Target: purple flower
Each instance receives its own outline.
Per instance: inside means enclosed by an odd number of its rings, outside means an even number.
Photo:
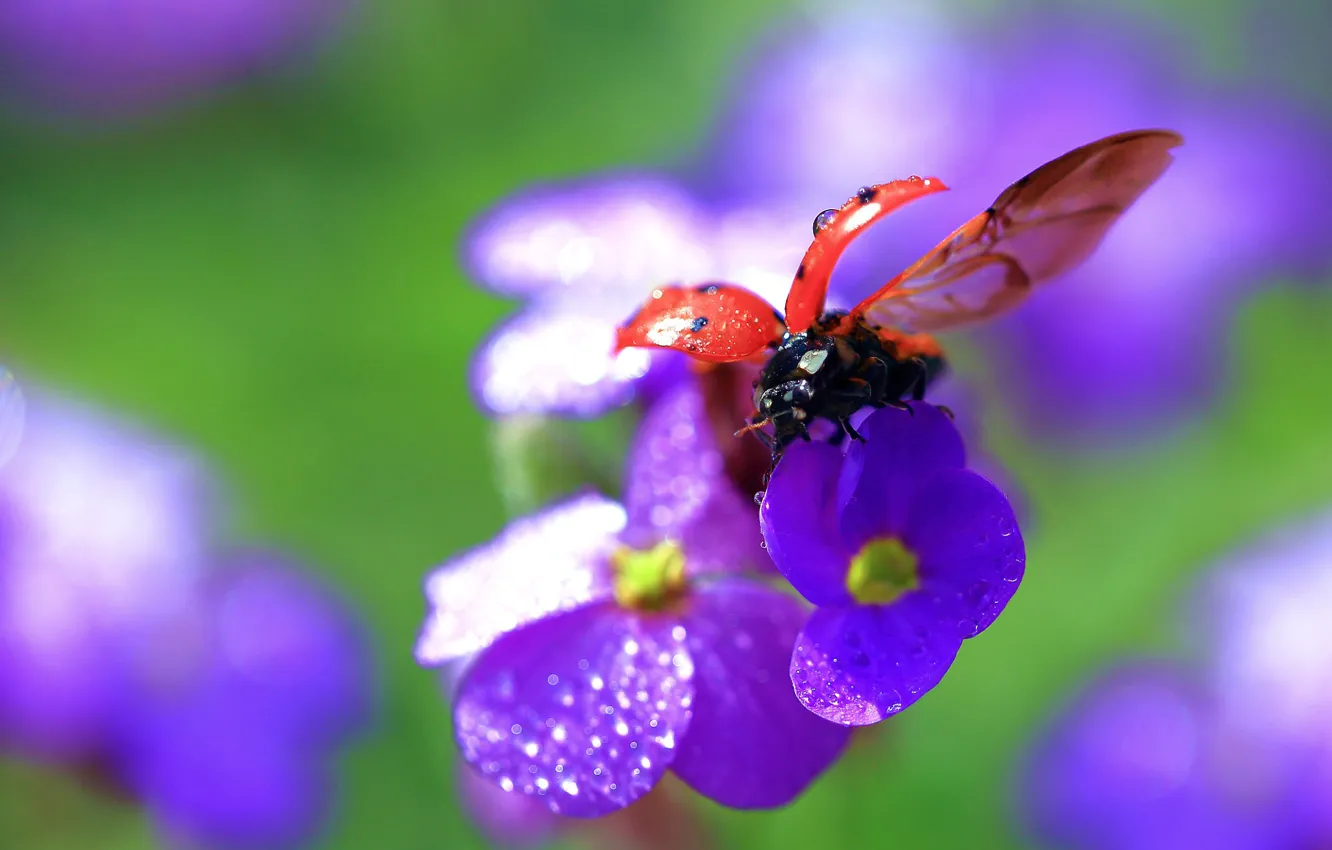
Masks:
[[[0,7],[0,42],[13,83],[50,105],[98,115],[138,112],[214,89],[275,63],[315,40],[342,11],[342,0],[47,0],[9,0]]]
[[[644,420],[629,458],[623,506],[597,495],[579,496],[511,524],[496,540],[447,562],[428,578],[426,591],[432,607],[416,649],[419,662],[438,665],[476,652],[460,681],[454,703],[455,732],[464,759],[494,784],[541,797],[553,812],[576,817],[596,817],[624,807],[650,790],[669,768],[696,791],[735,808],[772,808],[791,801],[838,756],[847,738],[847,731],[814,718],[792,696],[786,672],[791,644],[806,616],[800,602],[753,579],[765,566],[752,503],[729,483],[694,386],[687,382],[657,403]]]
[[[871,414],[859,428],[865,442],[852,442],[844,449],[820,443],[798,444],[788,449],[772,475],[761,509],[762,532],[773,561],[798,592],[818,607],[800,632],[789,667],[797,696],[808,709],[825,718],[848,726],[874,724],[914,703],[942,679],[965,638],[977,635],[993,622],[1016,591],[1024,572],[1025,550],[1008,501],[990,482],[965,468],[963,443],[950,419],[933,406],[914,403],[909,411],[887,408]]]
[[[1128,663],[1097,678],[1052,721],[1025,761],[1019,806],[1027,829],[1043,839],[1076,848],[1246,848],[1282,850],[1326,845],[1332,838],[1332,681],[1328,669],[1332,632],[1325,615],[1332,598],[1332,513],[1325,512],[1267,536],[1226,559],[1203,583],[1194,635],[1201,638],[1194,669],[1157,662]]]
[[[107,710],[116,687],[114,659],[123,636],[158,622],[189,600],[195,582],[204,571],[210,525],[211,483],[199,462],[189,454],[101,418],[69,402],[40,395],[32,398],[23,439],[13,460],[0,471],[0,693],[0,739],[6,747],[41,757],[80,757],[97,747],[107,732]]]
[[[684,354],[630,349],[614,355],[614,329],[648,298],[654,287],[677,282],[726,281],[752,289],[780,305],[809,237],[809,214],[775,210],[736,210],[706,203],[671,177],[644,173],[609,176],[529,191],[506,200],[476,223],[464,242],[464,263],[473,278],[500,294],[525,299],[527,308],[494,332],[473,360],[472,385],[481,408],[494,415],[530,412],[593,416],[634,399],[647,381],[655,393],[684,375]]]
[[[1219,721],[1212,698],[1183,670],[1157,663],[1141,663],[1116,669],[1098,679],[1060,713],[1026,762],[1020,805],[1025,828],[1041,839],[1069,847],[1102,850],[1172,850],[1189,847],[1223,850],[1279,850],[1314,845],[1299,842],[1304,830],[1292,793],[1296,787],[1290,761],[1281,752],[1259,746]]]
[[[1332,625],[1325,614],[1332,603],[1332,510],[1326,510],[1302,521],[1275,531],[1222,561],[1203,586],[1206,650],[1212,658],[1213,685],[1227,713],[1238,723],[1250,720],[1259,734],[1323,744],[1332,758]],[[1260,693],[1264,705],[1260,717],[1252,711],[1251,700]]]
[[[256,552],[230,558],[205,582],[191,607],[179,609],[176,619],[151,633],[136,651],[120,695],[119,759],[126,784],[154,813],[168,835],[221,846],[288,846],[311,836],[321,824],[331,792],[330,755],[368,720],[372,685],[366,641],[348,607],[280,557]]]
[[[854,186],[897,176],[928,174],[943,178],[954,190],[906,209],[865,237],[865,248],[845,261],[849,289],[865,295],[991,201],[1000,190],[1036,166],[1078,145],[1133,127],[1165,126],[1181,131],[1186,141],[1169,173],[1119,222],[1091,261],[1030,299],[1013,317],[978,335],[995,365],[991,379],[1019,403],[1027,422],[1064,437],[1092,426],[1154,423],[1199,403],[1218,387],[1228,320],[1241,299],[1274,274],[1325,270],[1332,255],[1316,228],[1318,199],[1332,189],[1332,168],[1324,155],[1332,134],[1315,116],[1269,92],[1228,90],[1200,84],[1183,45],[1124,19],[1040,10],[1041,14],[986,22],[970,29],[925,16],[852,14],[806,22],[788,39],[778,39],[742,76],[732,106],[717,128],[710,171],[732,204],[803,204],[814,210],[845,197]]]
[[[90,765],[144,805],[172,841],[191,846],[287,846],[305,839],[317,828],[329,797],[329,757],[367,721],[372,684],[365,634],[345,604],[275,555],[255,553],[218,557],[211,542],[214,516],[210,478],[191,455],[68,403],[40,395],[34,400],[19,451],[0,477],[0,745],[18,754],[77,767]]]
[[[1222,561],[1203,586],[1202,599],[1204,648],[1209,660],[1209,682],[1225,722],[1268,747],[1292,749],[1304,756],[1306,775],[1300,778],[1301,806],[1320,834],[1332,841],[1332,628],[1325,613],[1332,604],[1332,511],[1326,510],[1269,534]]]

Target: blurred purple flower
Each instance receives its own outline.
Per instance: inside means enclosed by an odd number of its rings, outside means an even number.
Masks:
[[[1332,606],[1332,510],[1324,510],[1307,519],[1281,528],[1223,561],[1205,585],[1201,595],[1207,651],[1211,660],[1209,681],[1226,722],[1267,745],[1297,749],[1315,763],[1302,785],[1307,810],[1318,819],[1320,833],[1332,842],[1332,626],[1326,614]]]
[[[24,437],[13,460],[0,471],[0,683],[0,739],[6,747],[42,757],[78,757],[96,747],[106,735],[109,704],[116,685],[114,659],[122,635],[152,627],[190,600],[194,584],[204,572],[213,498],[211,482],[195,457],[104,419],[67,401],[38,396],[30,400]]]
[[[729,482],[694,385],[687,382],[656,404],[641,425],[628,464],[624,506],[595,495],[577,497],[511,524],[496,540],[442,565],[426,582],[432,608],[416,650],[422,664],[442,664],[477,652],[459,683],[454,709],[456,734],[464,759],[494,784],[541,797],[553,812],[576,817],[596,817],[622,808],[648,792],[669,768],[698,792],[732,808],[771,808],[791,801],[839,755],[848,733],[807,713],[792,696],[787,675],[789,648],[806,615],[799,601],[752,579],[766,568],[751,503]]]
[[[1114,670],[1094,682],[1057,718],[1027,761],[1021,803],[1026,828],[1042,839],[1065,847],[1101,850],[1174,850],[1193,847],[1220,850],[1291,850],[1308,846],[1294,801],[1289,765],[1279,751],[1259,747],[1219,721],[1210,696],[1183,671],[1163,664],[1138,664]]]
[[[69,0],[8,0],[0,6],[0,55],[15,85],[50,105],[101,115],[137,112],[206,92],[278,63],[316,40],[341,13],[345,0]]]
[[[1332,603],[1332,513],[1327,512],[1269,535],[1227,559],[1204,581],[1200,601],[1203,672],[1157,662],[1131,663],[1100,677],[1059,714],[1026,761],[1020,808],[1029,830],[1047,840],[1097,850],[1193,847],[1289,850],[1332,843],[1332,634],[1325,612]]]
[[[9,751],[77,767],[91,766],[143,803],[167,835],[189,846],[286,847],[308,838],[318,826],[330,792],[328,758],[368,720],[372,685],[366,637],[346,605],[275,555],[252,553],[220,559],[212,552],[213,489],[201,465],[192,456],[70,404],[42,396],[33,403],[19,453],[0,476],[0,742]]]
[[[205,581],[191,607],[180,609],[174,621],[146,636],[134,654],[121,695],[120,759],[126,783],[156,814],[167,833],[222,846],[289,846],[309,837],[319,827],[331,794],[328,757],[368,720],[372,687],[368,647],[349,608],[280,557],[257,552],[232,557]]]
[[[1332,165],[1323,154],[1332,141],[1332,130],[1313,114],[1268,92],[1222,90],[1200,84],[1182,45],[1129,19],[1042,10],[969,29],[923,13],[845,14],[802,22],[789,39],[777,39],[742,77],[729,110],[717,126],[710,165],[713,183],[732,204],[829,206],[863,183],[913,174],[941,176],[954,190],[901,211],[849,253],[841,272],[847,289],[865,295],[985,206],[1011,181],[1073,147],[1127,128],[1161,126],[1181,131],[1187,141],[1174,166],[1114,229],[1091,261],[978,337],[992,352],[992,378],[1019,402],[1027,421],[1060,436],[1091,426],[1153,423],[1199,403],[1219,384],[1228,321],[1239,299],[1276,274],[1326,271],[1332,254],[1318,229],[1318,200],[1332,190]]]
[[[978,634],[992,623],[1019,587],[1026,557],[1011,507],[999,489],[966,468],[962,440],[949,418],[931,405],[914,403],[910,412],[889,408],[874,412],[859,426],[865,442],[852,442],[844,449],[821,443],[798,444],[789,448],[773,473],[761,509],[763,535],[777,568],[805,598],[819,607],[800,632],[789,667],[797,696],[810,711],[837,723],[860,726],[875,723],[906,708],[941,681],[965,638]]]
[[[473,392],[482,408],[495,415],[529,412],[595,416],[633,399],[640,379],[653,382],[655,391],[684,375],[684,354],[630,349],[614,355],[614,329],[648,298],[654,287],[677,282],[724,281],[748,287],[779,306],[809,238],[810,214],[775,210],[739,210],[706,203],[669,176],[643,173],[616,175],[531,190],[507,199],[476,222],[464,242],[464,263],[473,278],[499,294],[524,298],[526,309],[497,329],[477,354],[472,371]]]

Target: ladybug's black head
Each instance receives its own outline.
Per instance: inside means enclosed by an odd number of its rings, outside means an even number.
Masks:
[[[786,381],[769,388],[760,387],[755,400],[758,415],[763,419],[771,422],[778,434],[788,430],[800,431],[802,427],[797,423],[803,423],[811,416],[806,409],[814,399],[814,389],[809,380],[801,378]]]

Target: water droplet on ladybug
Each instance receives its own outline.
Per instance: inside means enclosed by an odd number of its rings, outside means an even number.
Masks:
[[[837,215],[837,209],[825,209],[816,216],[813,222],[813,233],[816,235],[831,224]]]

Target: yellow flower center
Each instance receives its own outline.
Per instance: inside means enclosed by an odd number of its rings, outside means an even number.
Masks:
[[[918,558],[895,536],[870,540],[852,560],[846,579],[846,587],[856,601],[863,604],[886,604],[919,587]]]
[[[614,552],[611,557],[615,598],[622,606],[647,610],[660,610],[681,595],[685,588],[685,558],[683,550],[676,542],[666,540],[647,550],[638,550],[625,546]]]

